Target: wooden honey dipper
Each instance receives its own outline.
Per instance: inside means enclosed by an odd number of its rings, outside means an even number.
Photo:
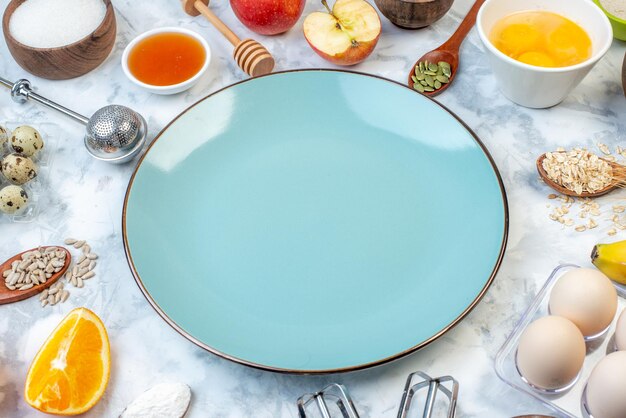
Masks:
[[[225,24],[208,8],[209,0],[181,0],[184,11],[191,16],[197,16],[201,14],[210,22],[215,26],[218,31],[228,39],[235,48],[233,55],[235,60],[240,68],[246,73],[253,77],[268,74],[272,72],[275,63],[274,59],[267,49],[258,42],[252,39],[248,39],[242,40]]]

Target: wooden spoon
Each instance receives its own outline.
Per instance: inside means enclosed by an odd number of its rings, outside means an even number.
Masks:
[[[0,283],[0,304],[5,304],[27,299],[49,287],[57,281],[68,269],[71,263],[71,254],[67,249],[57,246],[51,246],[60,249],[66,252],[65,264],[59,272],[53,274],[45,283],[34,286],[27,290],[22,291],[18,290],[11,290],[6,287],[4,283],[4,279],[2,279],[2,283]],[[21,257],[24,253],[37,250],[39,247],[18,254],[12,257],[0,265],[0,273],[11,269],[12,262],[16,260],[21,260]],[[47,247],[40,247],[45,250]]]
[[[254,77],[271,73],[275,64],[275,60],[266,48],[258,42],[252,39],[248,39],[242,40],[223,22],[208,8],[209,0],[181,0],[182,7],[186,13],[192,16],[197,16],[201,14],[235,47],[233,56],[239,67],[250,76]]]
[[[537,169],[539,174],[545,183],[550,187],[561,194],[576,197],[591,198],[604,195],[612,191],[617,188],[626,181],[626,178],[622,178],[622,176],[614,176],[611,183],[604,188],[592,193],[586,192],[579,194],[560,185],[555,182],[548,177],[547,173],[543,167],[543,161],[547,156],[543,154],[538,157],[536,163]],[[626,172],[626,167],[614,162],[601,158],[601,159],[609,164],[613,170],[614,173],[622,173]]]
[[[441,88],[432,92],[424,92],[422,94],[432,97],[436,96],[444,91],[452,84],[459,66],[459,49],[464,39],[475,23],[478,12],[485,0],[477,0],[452,36],[443,44],[434,50],[427,53],[417,60],[412,67],[408,77],[408,83],[409,87],[413,88],[413,82],[411,78],[414,73],[415,68],[419,63],[426,60],[433,63],[437,63],[441,61],[449,63],[451,68],[451,73],[448,83],[442,84]]]

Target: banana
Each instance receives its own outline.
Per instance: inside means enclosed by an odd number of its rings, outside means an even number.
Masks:
[[[611,279],[620,283],[626,284],[626,241],[620,241],[609,244],[597,244],[593,249],[591,255],[591,260],[594,265],[607,276]]]

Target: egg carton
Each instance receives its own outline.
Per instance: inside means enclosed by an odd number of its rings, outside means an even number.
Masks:
[[[44,149],[31,158],[38,167],[37,177],[21,187],[25,190],[29,197],[28,205],[22,210],[15,214],[4,214],[0,212],[0,224],[7,223],[28,223],[34,221],[39,214],[42,208],[43,197],[49,192],[49,180],[58,144],[63,137],[64,133],[58,125],[50,122],[36,123],[24,120],[0,122],[1,125],[12,131],[19,126],[24,125],[30,125],[39,131],[44,141]],[[0,160],[12,152],[8,143],[3,146],[0,144]],[[4,176],[0,174],[0,189],[11,184]]]
[[[601,359],[615,350],[614,340],[615,324],[621,313],[626,307],[626,300],[624,300],[624,287],[616,284],[619,296],[616,316],[606,332],[600,337],[586,343],[587,351],[583,366],[576,380],[566,389],[557,390],[550,394],[535,389],[525,382],[518,371],[516,364],[516,354],[520,337],[529,324],[539,318],[549,315],[548,307],[551,290],[560,277],[567,272],[580,267],[573,264],[561,264],[551,274],[520,319],[496,356],[495,363],[495,370],[500,379],[512,387],[537,399],[558,416],[570,418],[589,417],[583,404],[582,399],[586,383],[593,369]]]

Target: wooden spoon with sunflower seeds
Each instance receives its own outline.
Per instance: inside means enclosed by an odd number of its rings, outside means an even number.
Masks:
[[[62,247],[54,246],[48,246],[44,247],[40,247],[25,251],[10,258],[0,265],[0,272],[3,276],[3,283],[0,283],[0,304],[5,304],[27,299],[39,293],[54,284],[67,270],[71,263],[71,255],[68,250]],[[24,254],[44,251],[49,248],[53,248],[65,252],[64,263],[57,272],[52,272],[50,277],[42,283],[37,278],[37,284],[34,284],[29,276],[34,272],[41,269],[35,267],[32,271],[28,271],[28,267],[22,257]],[[8,274],[4,277],[5,272],[9,271],[13,271],[12,265],[15,260],[21,263],[18,269],[17,277],[21,276],[21,271],[25,272],[22,282],[19,284],[13,273]],[[7,285],[11,285],[15,290],[10,289]],[[54,257],[61,262],[61,258]]]

